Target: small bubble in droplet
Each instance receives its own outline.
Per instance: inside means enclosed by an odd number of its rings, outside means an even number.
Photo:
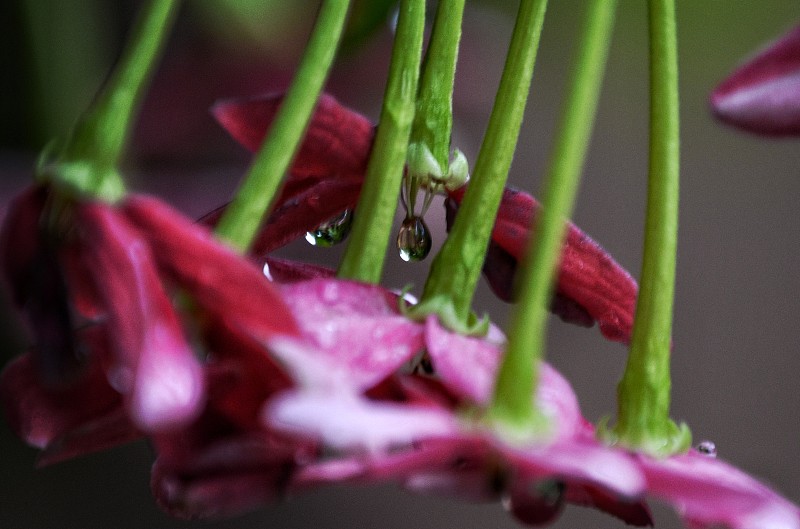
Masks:
[[[353,222],[353,214],[351,210],[347,209],[338,216],[322,224],[315,230],[307,232],[305,238],[311,245],[325,247],[331,247],[343,241],[349,233]]]
[[[405,261],[422,261],[428,254],[432,245],[432,239],[428,228],[423,219],[417,216],[413,216],[405,219],[402,224],[397,237],[397,244],[400,256]]]
[[[715,443],[711,441],[706,440],[699,443],[696,448],[697,451],[702,454],[711,457],[717,457],[717,451]]]

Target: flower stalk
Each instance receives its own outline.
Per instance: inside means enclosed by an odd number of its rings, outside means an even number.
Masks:
[[[49,152],[45,152],[38,171],[38,178],[65,189],[68,193],[89,196],[112,202],[121,198],[124,193],[124,183],[118,171],[118,164],[128,141],[135,116],[179,6],[179,0],[151,0],[144,8],[132,31],[131,39],[110,79],[88,111],[81,117],[70,136],[52,160],[47,159]]]
[[[326,0],[321,7],[313,31],[294,79],[287,93],[271,130],[261,147],[233,200],[217,226],[216,233],[234,247],[245,252],[252,243],[275,195],[299,147],[331,67],[340,41],[350,2],[346,0]]]
[[[654,455],[666,456],[686,450],[691,442],[691,435],[686,425],[677,426],[669,417],[670,393],[670,361],[677,239],[679,191],[679,114],[676,28],[674,0],[649,0],[650,51],[650,153],[644,250],[640,288],[630,350],[624,374],[618,388],[618,421],[610,434],[611,440]]]
[[[444,0],[438,4],[433,27],[422,70],[410,143],[426,149],[432,155],[439,167],[439,178],[448,173],[451,140],[452,120],[452,97],[465,0]],[[409,171],[413,173],[414,167],[409,158]]]
[[[353,225],[346,250],[338,271],[338,277],[378,284],[381,277],[400,188],[414,113],[419,73],[425,18],[425,2],[421,0],[404,0],[400,5],[398,23],[382,110]]]
[[[544,184],[542,208],[533,239],[527,252],[519,279],[520,301],[512,316],[509,332],[509,342],[497,377],[493,399],[489,412],[490,417],[516,428],[538,428],[542,422],[536,408],[531,406],[531,400],[537,389],[540,365],[544,357],[547,318],[568,221],[573,209],[582,170],[591,135],[613,28],[616,2],[611,0],[593,0],[586,10],[582,34],[561,122]]]
[[[520,4],[504,69],[484,139],[476,161],[471,181],[450,234],[432,264],[420,304],[411,313],[416,316],[436,313],[447,327],[464,332],[476,332],[486,327],[476,322],[471,310],[471,304],[492,230],[492,223],[485,220],[495,218],[516,146],[532,77],[547,1],[543,0],[523,0]]]

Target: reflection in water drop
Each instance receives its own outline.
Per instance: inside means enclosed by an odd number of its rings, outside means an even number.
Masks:
[[[397,244],[400,256],[405,261],[421,261],[427,256],[431,248],[432,244],[431,236],[429,230],[424,221],[421,217],[414,216],[405,218],[402,224],[397,237]]]
[[[343,241],[349,233],[353,222],[353,212],[347,209],[338,216],[320,225],[316,230],[307,232],[305,238],[311,245],[325,247],[329,247],[337,244]]]
[[[715,443],[711,441],[706,440],[699,443],[696,448],[698,452],[704,455],[711,457],[717,457],[717,451]]]

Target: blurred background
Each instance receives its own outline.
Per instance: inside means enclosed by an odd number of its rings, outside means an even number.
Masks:
[[[760,477],[794,501],[800,501],[800,396],[798,392],[800,329],[800,214],[800,139],[762,139],[715,124],[707,109],[708,92],[744,58],[797,23],[800,9],[796,0],[729,1],[678,0],[682,120],[681,232],[674,330],[673,417],[690,424],[696,440],[713,439],[721,457]],[[193,217],[229,199],[250,158],[213,121],[207,109],[217,99],[277,91],[287,86],[301,53],[318,1],[218,0],[214,2],[186,2],[146,102],[126,168],[133,189],[162,195]],[[156,508],[149,494],[150,449],[142,442],[47,468],[35,470],[36,452],[23,445],[0,419],[0,528],[186,527],[474,528],[518,526],[497,504],[473,505],[446,498],[412,496],[394,487],[339,487],[313,492],[235,519],[191,523],[169,519]],[[139,3],[131,0],[17,0],[0,5],[1,112],[0,127],[0,216],[13,195],[30,181],[35,157],[49,139],[63,135],[94,94],[115,59]],[[635,275],[639,274],[647,162],[647,37],[645,1],[621,0],[598,118],[574,220]],[[511,176],[511,183],[536,194],[545,168],[584,3],[579,0],[552,1],[546,18],[530,100]],[[517,3],[509,0],[467,2],[455,98],[454,144],[474,162],[503,64]],[[390,50],[393,1],[356,1],[345,47],[333,70],[327,90],[348,105],[375,119],[378,115]],[[605,341],[596,329],[573,328],[554,318],[548,336],[548,356],[575,386],[585,415],[593,422],[615,411],[615,384],[623,372],[625,348]],[[383,283],[396,288],[412,282],[419,293],[430,261],[405,264],[392,249]],[[0,314],[0,358],[3,362],[24,350],[27,339],[4,299]],[[569,506],[555,527],[624,527],[623,523],[594,511]],[[301,241],[282,251],[284,255],[334,265],[342,250],[314,248]],[[509,310],[482,285],[475,302],[478,312],[488,311],[502,327]],[[444,236],[443,209],[437,201],[427,216],[437,249]],[[654,504],[657,528],[681,527],[672,511]]]

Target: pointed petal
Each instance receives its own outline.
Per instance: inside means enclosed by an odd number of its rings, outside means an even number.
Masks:
[[[220,319],[228,319],[243,332],[264,343],[276,335],[292,335],[297,333],[296,324],[280,295],[256,266],[216,240],[206,228],[192,223],[180,214],[154,198],[142,196],[129,196],[123,206],[124,212],[132,222],[146,234],[159,267],[191,295],[202,308]]]
[[[638,461],[647,478],[649,493],[655,497],[672,504],[690,526],[700,528],[724,525],[733,529],[798,529],[800,525],[800,512],[797,507],[764,485],[740,470],[722,461],[693,451],[686,454],[674,456],[664,459],[656,459],[643,455],[637,455]]]
[[[373,125],[363,116],[341,105],[331,95],[323,94],[320,98],[307,132],[291,170],[295,180],[310,177],[336,179],[341,176],[348,175],[364,174],[374,134]],[[223,101],[213,107],[212,112],[216,119],[235,139],[254,152],[258,150],[277,113],[283,98],[283,94],[274,94],[252,99]]]
[[[180,323],[156,272],[149,247],[139,234],[112,207],[97,203],[81,207],[81,224],[85,245],[85,260],[93,271],[97,290],[102,293],[108,313],[109,336],[115,357],[108,375],[113,387],[130,397],[128,404],[133,419],[137,426],[148,432],[177,428],[194,420],[201,410],[205,398],[202,370],[185,340]]]
[[[715,89],[711,97],[711,107],[715,115],[724,122],[754,133],[779,136],[800,134],[800,27],[799,25],[742,65]]]
[[[588,323],[586,314],[597,321],[601,331],[608,339],[625,343],[629,341],[632,328],[638,287],[628,272],[624,269],[594,241],[570,222],[560,264],[556,295],[565,298],[556,305],[557,310],[565,319],[584,325]],[[496,284],[495,289],[501,294],[509,294],[514,280],[507,275],[515,272],[517,262],[524,257],[532,225],[536,221],[539,205],[535,199],[526,193],[508,187],[504,192],[490,243],[499,247],[516,261],[502,260],[502,254],[496,255],[494,260],[486,260],[485,267],[501,266],[503,276],[491,270],[487,275]],[[457,203],[463,197],[464,187],[450,195]]]

